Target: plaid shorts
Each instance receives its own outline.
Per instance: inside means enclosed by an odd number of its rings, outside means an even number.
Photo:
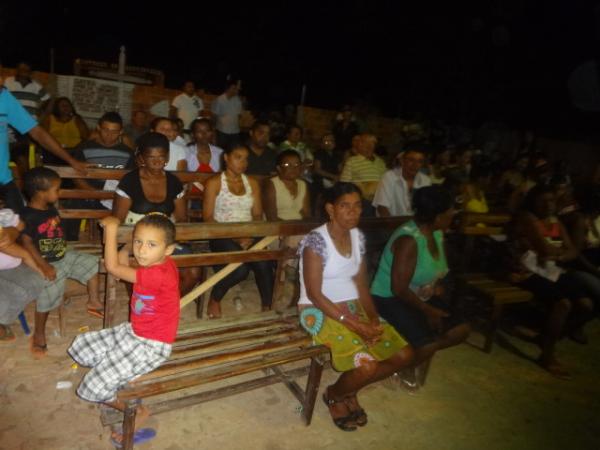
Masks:
[[[51,263],[56,268],[56,279],[46,284],[37,300],[37,312],[47,312],[52,310],[59,306],[64,294],[66,279],[73,279],[85,285],[92,277],[98,273],[99,263],[99,256],[73,251],[67,251],[62,259]]]
[[[77,336],[68,351],[69,355],[80,365],[92,368],[83,378],[77,390],[78,397],[93,402],[107,402],[114,401],[118,390],[134,379],[155,369],[171,355],[171,345],[166,343],[139,337],[135,335],[128,321],[115,327],[86,333]]]

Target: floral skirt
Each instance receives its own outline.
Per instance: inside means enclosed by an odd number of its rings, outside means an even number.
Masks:
[[[390,325],[382,319],[383,333],[379,341],[373,345],[368,346],[359,335],[351,331],[342,323],[327,317],[320,309],[313,307],[306,307],[300,311],[300,322],[304,329],[312,335],[314,343],[324,345],[330,349],[333,368],[337,371],[343,372],[355,369],[365,362],[374,360],[379,361],[386,360],[408,345],[402,336]],[[337,304],[343,308],[345,315],[353,315],[356,320],[368,322],[366,314],[358,301],[355,300]]]

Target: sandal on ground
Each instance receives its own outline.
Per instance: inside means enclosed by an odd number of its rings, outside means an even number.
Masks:
[[[218,319],[222,317],[221,309],[220,307],[220,303],[212,300],[209,300],[207,307],[207,315],[209,319]],[[211,311],[211,305],[217,305],[212,307],[213,311]]]
[[[344,431],[353,431],[357,430],[354,415],[353,413],[340,417],[333,417],[333,406],[337,404],[343,404],[347,407],[345,399],[339,400],[335,400],[328,398],[327,390],[323,394],[322,398],[325,404],[328,408],[333,421],[335,425],[339,428]]]
[[[38,359],[38,360],[43,358],[46,357],[47,353],[47,346],[46,344],[42,345],[36,344],[34,341],[34,336],[31,336],[29,340],[30,347],[30,351],[34,359]]]
[[[357,398],[356,393],[345,396],[345,400],[346,404],[351,412],[355,422],[357,426],[364,427],[368,422],[368,417],[364,409],[360,405]]]
[[[156,435],[156,431],[152,428],[142,428],[135,431],[133,439],[133,444],[136,445],[152,440]],[[114,436],[111,435],[110,442],[114,447],[119,448],[123,447],[122,441],[117,440]],[[123,438],[122,432],[118,434]]]
[[[571,375],[569,371],[562,365],[558,361],[554,360],[545,360],[540,358],[537,362],[541,367],[547,371],[552,375],[557,378],[564,380],[571,380]]]
[[[92,316],[95,317],[102,319],[104,319],[104,312],[103,308],[94,308],[88,307],[87,309],[87,313]]]
[[[10,327],[11,326],[0,324],[0,332],[3,332],[0,336],[0,343],[6,343],[10,342],[15,341],[16,338],[13,332]]]

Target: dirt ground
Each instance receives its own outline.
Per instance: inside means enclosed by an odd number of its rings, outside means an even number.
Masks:
[[[369,425],[352,433],[340,431],[332,423],[326,408],[319,398],[311,426],[302,425],[297,401],[282,384],[152,417],[147,424],[158,431],[156,439],[135,448],[151,450],[224,449],[302,450],[323,448],[366,449],[425,449],[464,450],[557,449],[598,450],[600,445],[600,324],[597,320],[588,326],[590,341],[585,347],[566,340],[560,343],[560,357],[574,374],[573,381],[563,381],[553,378],[538,368],[532,361],[537,351],[533,345],[511,337],[504,337],[489,356],[475,347],[482,342],[481,335],[474,333],[467,344],[442,352],[434,359],[426,386],[413,396],[387,381],[365,388],[360,394],[361,402],[369,414]],[[27,339],[17,323],[13,328],[18,340],[0,347],[0,450],[101,450],[113,448],[109,442],[110,431],[100,425],[98,407],[80,400],[73,393],[83,371],[72,368],[66,349],[81,328],[100,329],[101,321],[86,314],[84,300],[74,301],[67,306],[67,337],[58,337],[58,322],[52,315],[48,322],[49,352],[45,360],[37,361],[30,357]],[[224,299],[224,313],[230,315],[258,311],[259,304],[252,281],[248,280]],[[336,379],[336,374],[330,368],[324,372],[321,390]],[[236,312],[231,299],[236,295],[242,296],[242,309]],[[184,320],[195,320],[191,304],[182,314]],[[57,389],[58,381],[69,381],[74,386],[68,389]],[[26,311],[31,326],[33,322],[33,304]]]

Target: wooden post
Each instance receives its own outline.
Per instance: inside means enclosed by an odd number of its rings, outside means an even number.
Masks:
[[[135,402],[127,401],[126,406],[124,413],[123,427],[122,436],[123,439],[122,444],[122,448],[128,450],[133,450],[133,445],[135,426],[135,421],[137,409],[137,405]]]
[[[302,415],[306,426],[310,425],[312,418],[315,403],[318,392],[324,363],[320,356],[312,357],[308,376],[304,402]]]

